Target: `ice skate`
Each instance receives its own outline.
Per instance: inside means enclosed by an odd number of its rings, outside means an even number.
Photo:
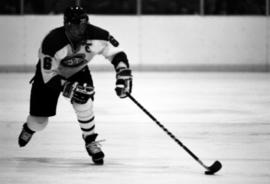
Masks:
[[[98,134],[92,134],[94,135],[90,135],[84,138],[85,142],[85,146],[87,151],[89,155],[90,156],[91,156],[94,163],[98,165],[103,165],[104,161],[104,159],[103,161],[105,155],[104,154],[100,147],[100,141],[95,141],[96,138]]]
[[[34,131],[30,130],[26,123],[23,125],[23,126],[22,130],[18,138],[18,143],[20,147],[24,147],[31,139],[33,134],[34,134]]]

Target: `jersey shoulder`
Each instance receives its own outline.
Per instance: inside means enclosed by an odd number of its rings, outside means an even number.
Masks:
[[[55,53],[66,45],[68,44],[68,40],[66,36],[64,27],[62,26],[57,28],[56,28],[50,31],[45,37],[42,42],[41,49],[42,49],[42,53],[47,55],[54,56]]]
[[[109,39],[109,32],[106,30],[91,24],[89,24],[87,28],[87,39],[94,40],[101,40],[108,41]]]

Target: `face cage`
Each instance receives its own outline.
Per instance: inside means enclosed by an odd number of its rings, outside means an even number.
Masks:
[[[70,19],[70,20],[66,17],[64,17],[64,24],[75,24],[88,23],[89,21],[89,19],[87,15],[82,15],[79,17],[75,17]]]
[[[66,25],[65,24],[66,29],[74,39],[82,39],[84,36],[86,32],[87,24],[88,23],[84,23],[76,24],[70,23]]]

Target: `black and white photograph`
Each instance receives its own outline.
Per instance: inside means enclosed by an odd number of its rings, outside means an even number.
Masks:
[[[270,0],[82,0],[2,0],[0,8],[0,134],[0,184],[181,184],[270,184]]]

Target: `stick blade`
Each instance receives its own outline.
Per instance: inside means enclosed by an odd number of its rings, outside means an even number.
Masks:
[[[215,161],[210,167],[209,166],[207,171],[205,171],[206,176],[207,175],[212,175],[219,171],[222,167],[222,166],[221,162],[217,161]]]

